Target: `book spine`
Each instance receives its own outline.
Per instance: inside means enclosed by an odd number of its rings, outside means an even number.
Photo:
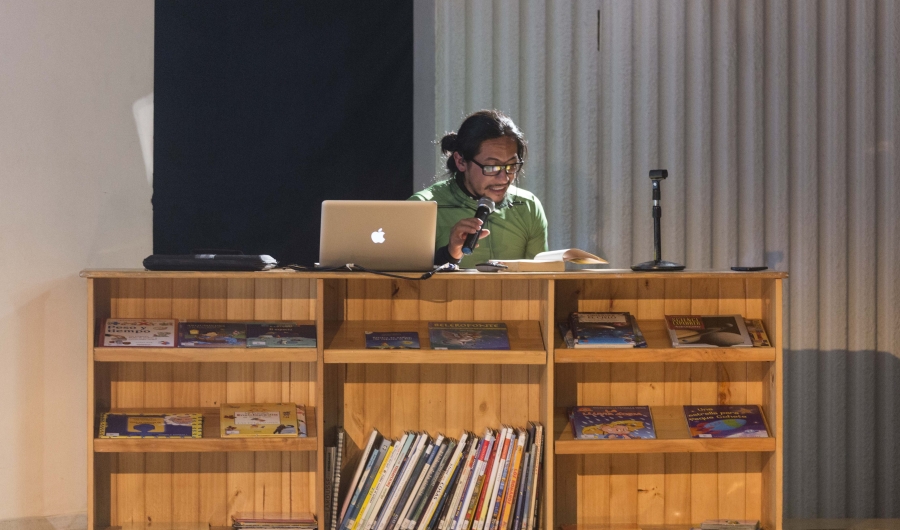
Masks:
[[[328,520],[330,517],[330,511],[333,475],[334,471],[334,465],[335,453],[333,447],[326,447],[324,457],[325,462],[324,485],[325,501],[324,506],[325,510],[324,519]]]
[[[483,442],[483,439],[475,438],[471,447],[463,462],[463,469],[459,479],[455,486],[451,505],[446,518],[437,526],[441,530],[446,530],[454,527],[455,521],[458,516],[462,498],[468,485],[469,478],[472,474],[477,456]]]
[[[352,523],[352,518],[357,510],[364,485],[372,471],[378,458],[379,451],[374,450],[369,457],[368,461],[362,475],[358,486],[352,494],[352,499],[348,506],[348,511],[341,520],[340,530],[347,530]]]
[[[430,465],[441,444],[437,439],[434,443],[429,443],[413,468],[393,510],[391,515],[387,520],[385,528],[390,529],[396,528],[401,515],[410,501],[417,484],[426,466]]]
[[[450,506],[454,491],[464,467],[464,458],[468,451],[465,448],[461,453],[453,471],[442,492],[438,492],[435,496],[436,502],[434,506],[433,514],[423,520],[421,527],[425,530],[437,530],[440,523],[445,518]]]
[[[434,491],[429,497],[429,501],[427,507],[421,517],[410,521],[409,529],[425,530],[429,525],[436,511],[442,495],[446,490],[451,479],[454,475],[459,467],[459,463],[468,444],[468,433],[464,433],[462,436],[453,453],[447,461],[440,478]]]
[[[523,521],[525,505],[527,504],[528,494],[528,488],[530,484],[530,477],[533,470],[533,450],[530,448],[523,458],[523,473],[521,474],[520,485],[517,495],[514,511],[515,516],[513,519],[513,529],[520,530]]]
[[[405,434],[401,439],[394,442],[390,449],[385,463],[380,470],[375,483],[367,501],[364,505],[356,527],[360,530],[368,530],[368,523],[377,507],[377,503],[381,493],[386,485],[392,472],[393,468],[405,442],[407,436]]]
[[[527,516],[527,530],[533,530],[535,524],[536,504],[541,499],[536,495],[540,484],[541,470],[543,459],[543,427],[539,422],[536,426],[535,465],[535,470],[533,474],[531,494],[529,505],[529,510]]]
[[[524,450],[524,446],[526,437],[524,432],[521,431],[510,469],[510,477],[503,504],[502,517],[500,520],[500,528],[506,528],[508,525],[513,502],[517,488],[521,462]]]
[[[461,519],[461,523],[456,526],[461,530],[470,528],[474,517],[475,511],[484,483],[485,472],[494,446],[494,434],[490,432],[486,435],[487,443],[487,448],[482,453],[477,465],[475,478],[472,489],[467,495],[466,501],[463,503],[466,507],[464,511],[464,515]]]
[[[493,446],[486,470],[482,489],[480,493],[472,524],[473,530],[479,530],[483,524],[484,516],[486,509],[487,500],[490,496],[493,486],[493,482],[496,474],[495,470],[501,457],[502,447],[506,437],[507,429],[502,427]]]
[[[383,439],[377,454],[377,458],[360,492],[359,500],[352,513],[348,513],[348,523],[347,530],[352,530],[358,521],[364,504],[374,484],[379,470],[386,460],[386,455],[391,445],[390,440]]]
[[[332,488],[331,503],[331,519],[330,526],[331,530],[337,530],[338,501],[341,479],[341,470],[343,462],[343,450],[345,433],[343,427],[339,426],[337,440],[337,453],[334,471],[334,479]]]
[[[420,433],[414,438],[414,443],[402,465],[392,488],[387,497],[381,515],[372,527],[377,530],[382,530],[390,518],[406,484],[409,476],[421,457],[429,438],[426,434]]]
[[[364,450],[360,455],[360,459],[356,471],[347,491],[339,516],[339,521],[342,521],[346,513],[351,500],[352,495],[359,481],[366,464],[369,457],[369,454],[373,447],[377,438],[380,436],[377,430],[373,429],[370,435],[366,446]]]
[[[496,492],[493,497],[488,515],[490,519],[490,530],[496,530],[499,526],[499,521],[502,514],[502,502],[509,478],[509,470],[516,445],[518,437],[518,431],[513,431],[511,435],[503,460],[501,461],[502,467],[502,472]]]
[[[446,461],[448,457],[454,450],[456,446],[456,441],[452,439],[438,446],[429,463],[424,467],[417,480],[407,504],[402,511],[398,520],[401,528],[408,525],[407,519],[409,514],[413,511],[423,495],[427,486],[426,484],[428,477]]]

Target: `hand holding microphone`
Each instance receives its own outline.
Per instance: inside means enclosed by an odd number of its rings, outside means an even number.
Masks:
[[[460,220],[451,230],[450,240],[448,244],[448,251],[455,259],[461,259],[463,255],[467,255],[471,253],[477,245],[478,240],[489,235],[490,231],[482,227],[487,218],[494,210],[494,202],[490,199],[485,197],[479,200],[477,209],[474,217]]]

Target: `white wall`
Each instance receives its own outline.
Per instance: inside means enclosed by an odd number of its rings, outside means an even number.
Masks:
[[[147,182],[131,108],[133,101],[153,91],[154,3],[149,1],[94,0],[77,2],[43,0],[0,0],[0,403],[4,404],[0,445],[0,520],[86,511],[86,436],[85,283],[77,274],[86,267],[136,267],[152,249],[151,189]]]

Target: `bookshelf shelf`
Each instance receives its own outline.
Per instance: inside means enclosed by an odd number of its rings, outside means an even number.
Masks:
[[[318,444],[315,427],[315,408],[307,407],[307,437],[279,438],[244,438],[224,439],[220,437],[220,414],[218,408],[187,409],[129,409],[128,412],[194,412],[199,411],[203,413],[203,438],[169,438],[165,439],[149,438],[94,438],[94,452],[99,453],[207,452],[280,451],[316,451]],[[111,412],[123,412],[115,410]]]
[[[443,364],[545,364],[547,356],[538,321],[506,321],[511,350],[430,350],[427,321],[355,321],[326,322],[324,358],[326,363],[368,363]],[[421,349],[397,350],[365,349],[365,331],[392,332],[418,332]]]
[[[94,361],[99,362],[173,362],[177,363],[242,362],[315,362],[317,358],[317,348],[149,348],[135,347],[131,348],[111,347],[95,347],[94,352]]]

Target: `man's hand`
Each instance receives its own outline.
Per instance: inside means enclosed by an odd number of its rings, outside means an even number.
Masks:
[[[471,234],[475,234],[483,223],[481,220],[473,217],[460,220],[451,230],[448,245],[448,252],[453,258],[458,260],[463,257],[462,248],[467,237]],[[486,237],[491,233],[488,229],[484,229],[481,233],[479,239]]]

